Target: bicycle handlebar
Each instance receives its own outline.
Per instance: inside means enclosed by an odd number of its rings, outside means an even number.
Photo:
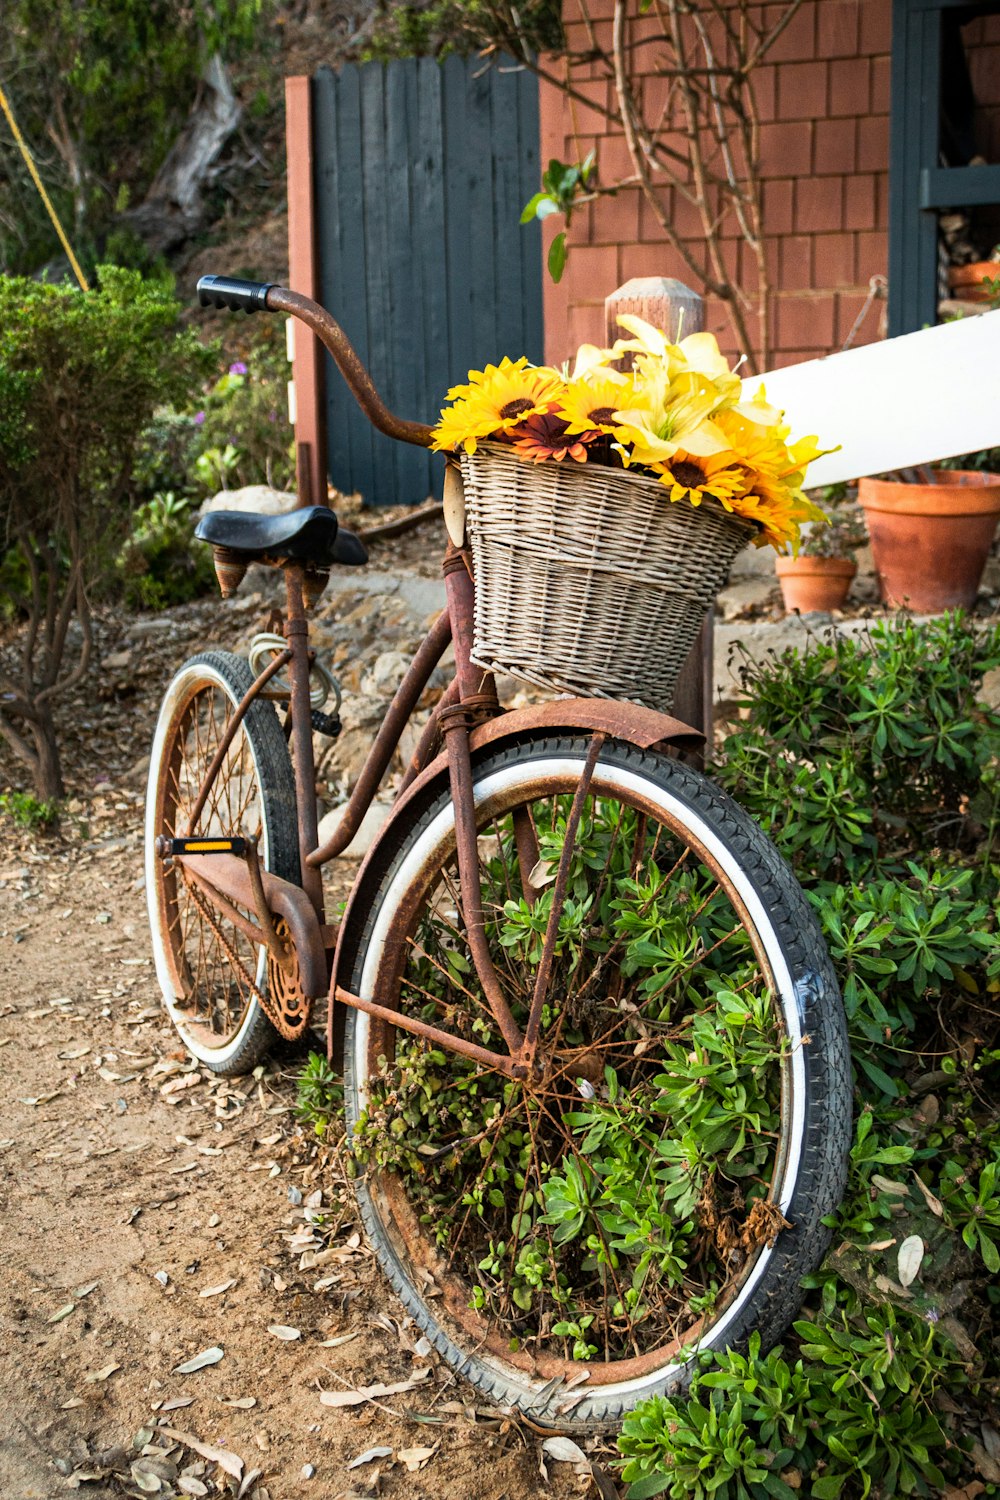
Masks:
[[[328,350],[360,407],[376,429],[396,440],[423,447],[431,445],[432,428],[426,424],[399,418],[385,406],[369,374],[339,323],[320,305],[309,298],[273,283],[260,283],[224,276],[203,276],[196,285],[201,305],[251,313],[261,309],[287,313],[305,323]]]
[[[274,284],[253,282],[245,279],[213,275],[207,275],[200,278],[196,284],[201,307],[212,307],[234,311],[243,310],[249,314],[267,307],[267,295]]]

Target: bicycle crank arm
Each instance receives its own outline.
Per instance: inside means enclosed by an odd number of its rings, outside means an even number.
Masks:
[[[327,994],[329,976],[323,935],[314,906],[301,888],[259,868],[255,847],[247,840],[249,857],[242,859],[232,853],[181,853],[174,856],[175,862],[219,911],[242,929],[248,924],[252,941],[264,943],[280,966],[288,962],[287,951],[274,932],[273,913],[287,922],[294,952],[300,970],[303,993],[312,1000]],[[232,907],[254,912],[260,925],[256,927]]]

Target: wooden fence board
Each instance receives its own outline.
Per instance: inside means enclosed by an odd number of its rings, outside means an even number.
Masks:
[[[519,226],[519,210],[539,185],[537,83],[523,70],[483,69],[482,60],[450,58],[441,64],[426,58],[320,70],[313,80],[313,117],[320,283],[323,302],[342,323],[389,406],[402,416],[433,422],[451,385],[504,354],[541,360],[543,351],[541,240],[538,225]],[[372,505],[419,501],[441,490],[442,461],[372,433],[333,369],[326,370],[328,460],[331,480],[341,491],[360,491]]]

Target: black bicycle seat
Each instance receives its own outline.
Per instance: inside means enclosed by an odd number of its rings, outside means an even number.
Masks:
[[[358,566],[367,562],[368,556],[364,545],[356,536],[340,527],[335,513],[326,506],[310,506],[270,516],[238,511],[210,511],[203,516],[196,526],[194,535],[198,539],[250,557],[283,557],[325,568],[331,565]]]

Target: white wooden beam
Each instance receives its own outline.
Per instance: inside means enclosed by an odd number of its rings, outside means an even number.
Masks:
[[[750,394],[763,384],[769,401],[786,412],[793,438],[815,433],[824,445],[842,444],[840,451],[816,461],[808,470],[807,485],[814,487],[935,461],[1000,445],[1000,310],[962,319],[745,380],[744,393]]]

